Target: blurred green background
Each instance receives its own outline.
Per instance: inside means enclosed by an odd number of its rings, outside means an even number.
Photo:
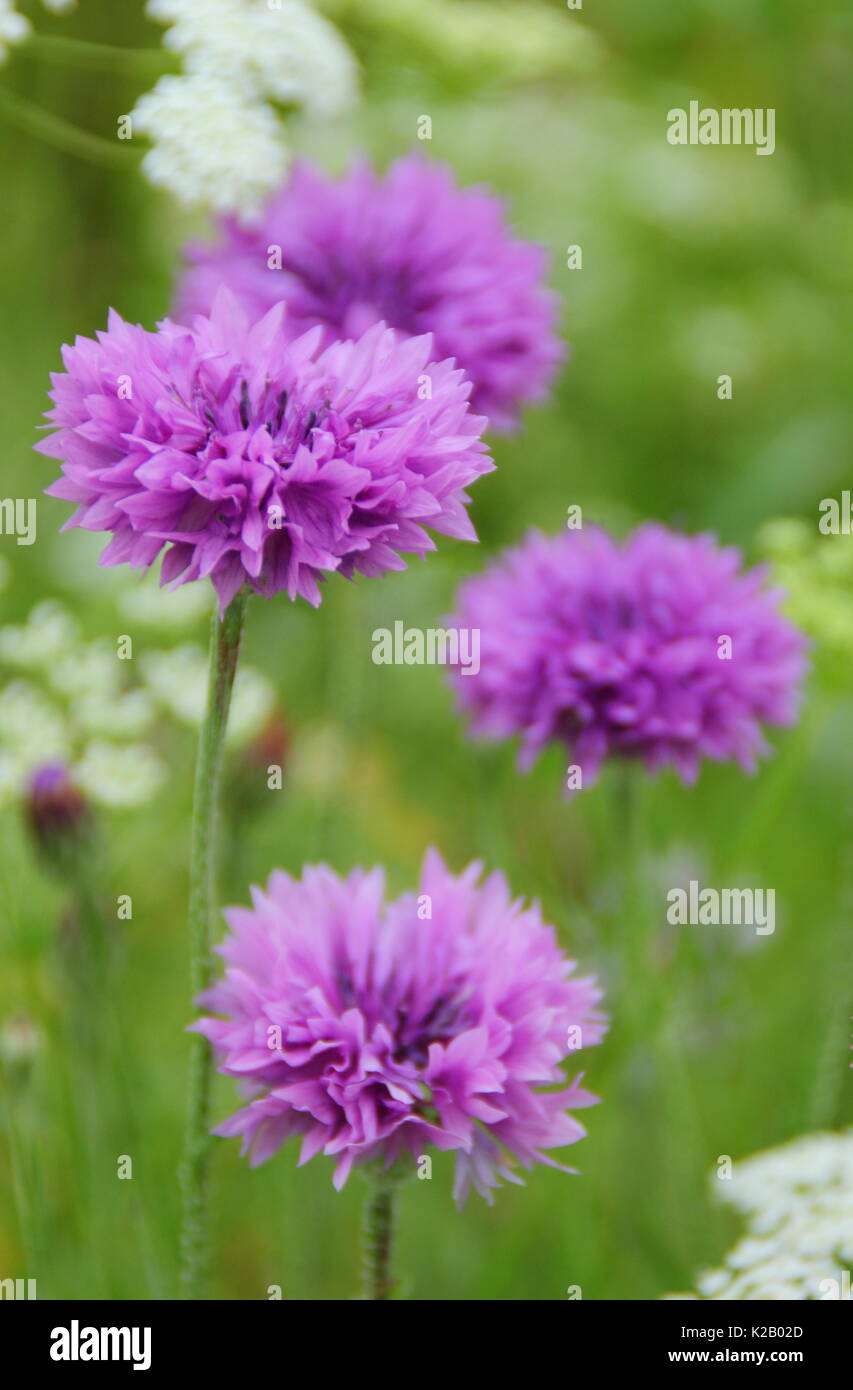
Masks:
[[[447,2],[433,24],[413,31],[372,5],[328,4],[364,63],[364,103],[354,119],[331,131],[294,123],[291,143],[337,170],[362,147],[381,164],[414,145],[419,115],[432,115],[431,157],[451,162],[462,182],[487,181],[505,197],[517,231],[548,244],[572,357],[548,406],[529,413],[517,436],[493,441],[498,472],[476,486],[472,511],[481,546],[445,542],[427,563],[379,582],[329,582],[320,612],[280,600],[251,603],[245,657],[275,683],[290,733],[283,790],[240,801],[233,781],[224,900],[238,901],[275,866],[386,864],[394,892],[414,886],[424,847],[436,843],[457,869],[474,857],[504,869],[516,893],[539,898],[571,954],[602,977],[613,1030],[582,1062],[602,1105],[585,1113],[589,1136],[565,1155],[580,1177],[538,1170],[487,1207],[475,1196],[459,1214],[451,1202],[452,1155],[435,1156],[432,1182],[411,1182],[401,1197],[399,1294],[416,1299],[561,1299],[578,1284],[585,1299],[644,1299],[689,1286],[697,1269],[720,1258],[737,1226],[710,1201],[707,1176],[721,1153],[739,1157],[802,1132],[853,1120],[848,1051],[853,992],[851,836],[853,637],[826,663],[818,642],[801,725],[773,739],[778,751],[753,780],[731,767],[707,767],[692,791],[669,775],[637,787],[647,923],[626,888],[622,784],[613,775],[569,805],[560,794],[566,758],[554,749],[529,776],[517,774],[514,749],[469,744],[439,669],[373,666],[371,632],[396,620],[428,628],[450,610],[457,583],[532,525],[558,531],[571,504],[619,532],[650,516],[688,530],[712,529],[756,559],[760,527],[776,516],[800,516],[816,534],[818,501],[849,486],[853,181],[847,138],[853,114],[853,14],[845,0],[588,0],[581,13],[546,5],[568,36],[516,62],[516,38],[537,20],[526,3],[502,4],[491,53],[468,48],[447,17],[474,5]],[[188,996],[185,920],[193,734],[162,730],[169,782],[150,805],[100,818],[96,869],[106,901],[133,896],[110,1000],[74,992],[61,939],[66,893],[40,866],[15,803],[0,814],[0,1026],[25,1016],[38,1039],[30,1062],[5,1063],[0,1117],[0,1277],[37,1277],[39,1298],[165,1298],[174,1296]],[[3,497],[40,496],[54,465],[30,452],[62,343],[103,326],[108,305],[149,326],[167,312],[181,242],[206,230],[140,177],[137,152],[114,141],[116,122],[162,68],[144,56],[95,72],[38,43],[17,49],[0,75],[0,149],[7,208],[0,228],[6,305],[0,335]],[[297,1172],[293,1147],[253,1173],[226,1140],[215,1141],[215,1296],[345,1299],[357,1293],[362,1185],[357,1177],[337,1196],[322,1158]],[[61,597],[93,638],[130,631],[113,604],[117,579],[96,570],[97,545],[57,534],[68,508],[43,499],[36,546],[0,536],[0,623],[20,623],[39,599]],[[753,883],[777,889],[777,932],[763,939],[734,928],[676,929],[665,925],[666,889],[692,877],[716,886]],[[666,111],[694,99],[714,107],[776,107],[777,151],[667,145]],[[162,33],[131,0],[88,0],[62,21],[26,5],[40,34],[156,49]],[[84,1015],[113,1010],[125,1042],[91,1075],[79,1044]],[[103,139],[103,163],[71,153],[64,127],[36,136],[32,106]],[[215,1118],[237,1108],[231,1084],[216,1079]],[[172,640],[140,628],[135,651]],[[133,1181],[116,1180],[120,1154],[133,1156]],[[717,400],[717,376],[733,376],[733,400]],[[566,268],[567,246],[582,246],[583,269]],[[203,617],[188,634],[205,641]]]

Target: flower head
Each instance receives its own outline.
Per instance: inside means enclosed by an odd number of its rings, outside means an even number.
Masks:
[[[181,583],[210,576],[223,609],[245,583],[264,596],[283,590],[319,603],[318,580],[333,572],[374,575],[405,567],[400,551],[423,554],[435,547],[423,528],[476,540],[466,509],[466,486],[492,467],[479,436],[486,422],[468,411],[469,384],[451,362],[434,362],[430,337],[402,341],[380,324],[359,338],[322,348],[319,328],[285,344],[281,330],[286,307],[279,305],[253,326],[231,295],[222,290],[209,318],[198,316],[188,328],[166,321],[153,333],[111,314],[108,331],[64,349],[65,372],[53,376],[56,432],[36,447],[63,463],[62,477],[46,491],[78,505],[67,525],[113,533],[100,562],[148,569],[164,549],[161,582]]]
[[[549,740],[567,744],[588,785],[604,759],[613,756],[641,759],[651,771],[672,764],[686,783],[695,780],[702,759],[734,760],[749,771],[766,748],[761,725],[792,723],[798,706],[797,684],[804,672],[805,638],[778,613],[779,593],[762,590],[763,571],[741,571],[739,551],[720,547],[710,535],[688,537],[652,523],[638,528],[621,547],[599,529],[570,531],[553,538],[536,533],[462,588],[453,626],[480,629],[480,671],[476,677],[453,676],[460,709],[471,716],[474,731],[495,738],[521,735],[523,763],[529,765]]]
[[[560,1167],[542,1151],[573,1143],[585,1132],[569,1111],[595,1102],[575,1078],[567,1086],[559,1065],[573,1049],[600,1041],[604,1028],[594,980],[569,978],[575,964],[565,958],[537,909],[512,900],[501,873],[480,882],[480,865],[472,865],[456,878],[433,850],[426,857],[418,894],[385,902],[383,873],[356,870],[343,880],[324,866],[306,868],[301,882],[276,871],[265,891],[253,890],[253,909],[232,909],[226,915],[231,930],[220,950],[226,962],[226,976],[199,1000],[213,1014],[192,1025],[214,1044],[222,1072],[249,1084],[256,1097],[215,1132],[241,1136],[254,1165],[267,1160],[291,1135],[302,1135],[301,1163],[321,1152],[336,1158],[335,1187],[342,1187],[354,1164],[381,1161],[388,1168],[404,1155],[419,1156],[427,1145],[458,1152],[456,1194],[462,1201],[471,1182],[486,1198],[502,1177],[515,1181],[513,1157],[529,1168],[536,1160]]]
[[[165,766],[143,739],[155,721],[156,707],[150,693],[126,678],[134,663],[117,660],[115,644],[106,639],[86,640],[72,614],[57,601],[45,600],[32,609],[25,624],[0,626],[0,806],[21,799],[26,806],[36,791],[40,798],[47,788],[59,785],[58,768],[90,803],[112,807],[135,806],[151,799],[165,779]]]
[[[283,123],[272,103],[300,106],[310,115],[337,116],[352,104],[356,91],[356,63],[334,26],[302,0],[278,0],[274,5],[262,0],[149,0],[146,12],[153,19],[169,25],[163,45],[181,57],[183,72],[162,77],[138,102],[131,115],[136,129],[153,141],[142,165],[152,182],[169,190],[184,204],[200,204],[250,219],[280,182],[290,159]]]
[[[4,62],[7,56],[9,48],[29,37],[32,29],[29,20],[18,12],[14,4],[14,0],[0,0],[0,63]]]
[[[169,650],[150,650],[143,652],[140,661],[141,674],[147,688],[156,699],[160,708],[183,724],[199,729],[204,719],[207,698],[208,660],[204,649],[196,644],[187,643]],[[247,744],[252,743],[261,735],[273,711],[276,691],[268,678],[256,668],[242,664],[236,674],[230,705],[228,725],[224,735],[225,744],[240,749],[240,764],[245,760]]]
[[[18,11],[14,0],[0,0],[0,65],[5,61],[9,48],[29,38],[32,32],[32,26],[30,20]],[[77,0],[43,0],[44,7],[49,11],[58,14],[65,13],[74,8]]]
[[[228,285],[256,317],[284,298],[289,306],[283,330],[294,335],[318,323],[324,326],[327,341],[357,335],[379,319],[406,335],[434,334],[437,356],[455,359],[474,382],[473,405],[496,426],[511,426],[521,402],[540,400],[563,352],[554,330],[554,298],[541,287],[545,255],[540,247],[514,239],[507,232],[499,200],[478,189],[457,190],[448,168],[411,156],[397,161],[382,178],[361,162],[337,182],[304,163],[297,164],[287,185],[269,204],[258,225],[248,228],[225,221],[219,245],[190,247],[191,267],[178,290],[182,312],[207,311],[220,284]]]
[[[725,1257],[722,1267],[702,1273],[697,1280],[698,1298],[729,1301],[831,1300],[849,1297],[849,1274],[853,1253],[853,1128],[845,1132],[809,1134],[736,1163],[728,1180],[712,1179],[715,1196],[744,1216],[748,1232]]]
[[[170,650],[152,649],[148,641],[135,660],[118,660],[116,643],[106,638],[86,639],[74,615],[59,601],[45,600],[32,609],[25,624],[0,626],[0,809],[9,802],[31,803],[34,787],[41,793],[61,780],[52,769],[60,769],[93,807],[128,808],[149,802],[166,782],[167,763],[155,749],[173,721],[198,727],[203,718],[207,672],[203,648],[187,643]],[[226,739],[245,763],[246,748],[263,733],[274,707],[274,687],[258,669],[243,664],[236,676]]]
[[[91,828],[91,813],[84,796],[69,774],[68,768],[60,762],[46,762],[36,769],[29,782],[25,804],[26,821],[38,851],[49,866],[62,869],[75,859],[83,850],[89,837]]]
[[[411,67],[415,53],[419,74],[445,77],[452,85],[464,80],[466,93],[477,87],[545,79],[564,72],[585,72],[596,65],[602,48],[593,28],[572,22],[542,0],[526,0],[521,24],[518,10],[498,0],[478,0],[460,5],[457,0],[432,0],[428,8],[418,0],[359,0],[358,20],[361,37],[380,46],[377,61],[389,62],[389,56]]]
[[[257,209],[285,172],[289,155],[282,138],[281,124],[270,105],[249,101],[239,88],[224,83],[212,72],[201,71],[182,75],[167,74],[160,78],[153,88],[139,98],[132,115],[138,131],[149,138],[151,146],[143,158],[143,168],[150,182],[171,192],[185,207],[201,203],[217,212]]]
[[[258,99],[265,98],[284,104],[300,105],[314,115],[340,115],[355,101],[357,62],[335,27],[310,4],[299,0],[195,0],[148,0],[147,15],[169,26],[163,40],[165,47],[181,57],[185,72],[207,74]]]

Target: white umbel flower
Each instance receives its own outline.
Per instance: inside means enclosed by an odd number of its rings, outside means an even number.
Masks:
[[[136,807],[150,800],[162,785],[167,772],[159,759],[143,744],[120,745],[99,739],[87,744],[74,770],[74,781],[94,801],[105,806],[119,808]]]
[[[17,678],[0,689],[0,751],[5,756],[7,771],[14,767],[16,780],[19,785],[26,772],[41,762],[64,758],[70,749],[71,733],[67,719],[37,685]]]
[[[151,693],[132,682],[132,664],[119,660],[115,643],[107,639],[86,640],[74,615],[57,600],[47,600],[34,607],[24,624],[0,627],[0,811],[26,794],[34,774],[51,762],[63,765],[75,783],[95,801],[112,806],[137,805],[151,797],[165,776],[165,768],[148,746],[134,741],[149,730],[158,712]],[[115,753],[117,739],[124,745]]]
[[[31,26],[28,20],[15,9],[13,0],[0,0],[0,64],[6,60],[10,48],[28,37],[31,32]]]
[[[269,106],[248,102],[243,93],[209,73],[201,72],[183,76],[167,75],[139,100],[132,115],[135,127],[153,141],[142,165],[151,182],[168,190],[184,205],[202,204],[219,213],[235,212],[247,217],[256,212],[272,188],[281,182],[289,157],[279,121]]]
[[[70,713],[78,729],[93,734],[97,733],[128,740],[135,739],[146,732],[153,723],[156,711],[152,697],[144,690],[134,689],[118,693],[89,692],[78,697],[71,702]]]
[[[154,651],[145,653],[141,660],[143,676],[152,695],[173,717],[192,727],[200,727],[205,713],[208,677],[207,660],[203,651],[194,644],[184,644],[169,651]],[[244,664],[237,672],[234,687],[226,739],[230,747],[243,745],[262,732],[265,723],[274,710],[275,698],[273,686],[261,672]]]
[[[332,25],[301,0],[280,0],[272,6],[267,0],[149,0],[147,15],[169,25],[163,45],[181,57],[184,73],[159,80],[153,91],[140,99],[132,115],[137,128],[155,144],[143,164],[152,181],[171,190],[183,204],[203,204],[217,212],[233,212],[248,220],[281,181],[289,159],[281,120],[270,102],[298,106],[310,114],[329,117],[340,114],[352,104],[356,89],[356,65],[351,53]]]
[[[809,1135],[736,1164],[729,1180],[714,1179],[715,1196],[744,1215],[748,1232],[728,1254],[720,1268],[703,1273],[697,1280],[698,1297],[711,1300],[738,1301],[768,1300],[775,1301],[829,1300],[850,1297],[850,1272],[853,1265],[853,1128],[845,1132]]]
[[[354,103],[357,87],[355,62],[351,53],[328,21],[298,0],[281,0],[281,9],[267,8],[262,2],[254,24],[252,55],[246,54],[246,60],[254,67],[263,88],[270,98],[283,103],[299,105],[310,115],[334,117],[345,113]]]
[[[211,608],[211,597],[205,586],[197,584],[186,584],[175,590],[170,590],[160,587],[154,582],[155,576],[149,574],[144,581],[120,592],[116,600],[118,608],[123,617],[135,624],[160,631],[179,632],[189,627],[196,626],[203,616],[209,617]]]
[[[14,0],[0,0],[0,64],[6,60],[10,48],[28,38],[33,30],[30,21],[16,9]],[[46,9],[56,14],[67,13],[76,6],[77,0],[42,0]]]
[[[163,40],[165,47],[180,55],[186,72],[212,72],[240,83],[246,90],[278,101],[298,104],[310,112],[338,114],[350,107],[356,92],[356,66],[351,52],[332,25],[302,0],[281,0],[274,6],[263,0],[159,0],[150,0],[147,14],[172,23]]]
[[[152,798],[164,781],[167,769],[146,741],[165,716],[196,728],[202,723],[207,693],[207,658],[201,648],[189,642],[171,650],[143,650],[138,659],[120,660],[115,639],[86,640],[74,615],[58,600],[47,600],[34,607],[24,624],[0,626],[0,811],[24,795],[33,774],[47,763],[61,763],[81,790],[94,802],[115,808],[139,805]],[[237,674],[227,737],[229,748],[242,747],[262,732],[275,707],[275,689],[265,675],[245,665]],[[204,596],[204,609],[209,609],[209,595]]]
[[[71,614],[56,600],[45,600],[32,609],[24,625],[7,625],[0,629],[0,662],[23,669],[44,670],[52,668],[57,662],[74,653],[79,644],[79,626]]]

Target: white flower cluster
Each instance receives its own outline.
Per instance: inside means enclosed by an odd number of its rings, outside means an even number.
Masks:
[[[166,776],[162,763],[145,744],[137,741],[155,719],[156,705],[153,696],[140,688],[127,688],[115,648],[106,641],[83,641],[75,618],[56,601],[45,601],[32,610],[25,625],[0,628],[0,665],[17,673],[0,691],[0,806],[20,796],[36,769],[53,761],[67,765],[80,789],[96,803],[114,807],[138,805],[150,800]]]
[[[5,60],[11,47],[29,37],[32,31],[30,21],[16,9],[14,0],[0,0],[0,64]],[[43,0],[46,9],[58,14],[67,12],[76,5],[76,0]]]
[[[774,1150],[765,1151],[735,1165],[730,1180],[712,1179],[718,1198],[744,1215],[748,1232],[728,1254],[720,1268],[703,1273],[697,1281],[697,1297],[712,1300],[827,1300],[850,1297],[850,1281],[853,1268],[853,1129],[840,1133],[823,1133],[805,1136]]]
[[[282,123],[272,103],[299,106],[312,115],[335,116],[351,106],[356,90],[356,66],[352,54],[331,24],[301,0],[148,0],[147,15],[169,25],[163,44],[181,57],[183,73],[162,77],[151,91],[140,98],[131,114],[134,126],[154,143],[142,164],[151,181],[171,191],[183,204],[204,206],[249,220],[280,182],[290,159]]]
[[[207,694],[208,664],[204,652],[195,644],[185,644],[173,650],[144,653],[141,659],[141,668],[148,689],[152,691],[161,705],[177,720],[192,727],[199,727],[204,715]],[[251,667],[240,666],[235,681],[226,736],[226,744],[240,746],[261,730],[274,709],[274,689],[264,675]]]
[[[538,0],[525,0],[524,7],[486,0],[431,0],[428,6],[420,0],[358,0],[358,21],[381,38],[388,37],[412,51],[420,48],[449,69],[481,76],[488,74],[512,80],[538,79],[560,71],[587,70],[597,62],[601,47],[593,31]],[[333,16],[351,5],[351,0],[326,0]]]
[[[35,770],[50,762],[66,764],[77,786],[96,804],[114,808],[141,805],[152,799],[166,778],[165,764],[142,739],[162,716],[193,724],[201,723],[206,693],[206,660],[199,647],[183,646],[171,651],[150,651],[131,661],[119,660],[117,646],[106,639],[85,640],[73,615],[58,602],[48,599],[33,609],[24,625],[0,627],[0,671],[8,679],[0,688],[0,808],[21,796]],[[273,686],[259,672],[244,666],[236,680],[229,740],[238,745],[260,732],[274,705]],[[141,680],[132,683],[138,669]]]
[[[174,633],[197,627],[201,618],[209,618],[213,604],[208,587],[199,583],[186,584],[174,589],[163,588],[156,581],[156,573],[150,572],[140,581],[136,580],[130,585],[122,584],[115,594],[116,606],[123,617],[137,626],[147,627],[163,633]]]
[[[29,21],[15,9],[14,0],[0,0],[0,61],[5,61],[9,48],[27,38],[32,30]]]

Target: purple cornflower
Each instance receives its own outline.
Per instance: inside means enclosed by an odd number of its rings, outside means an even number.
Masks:
[[[280,590],[319,603],[318,581],[331,572],[373,575],[405,567],[400,551],[422,555],[435,548],[423,525],[452,536],[477,539],[466,512],[466,486],[493,467],[480,437],[486,422],[468,410],[469,382],[449,361],[435,362],[429,336],[404,340],[379,323],[359,338],[322,347],[319,327],[287,343],[281,330],[286,307],[280,304],[251,327],[244,309],[223,289],[210,312],[185,328],[166,319],[154,333],[110,315],[108,331],[62,350],[66,372],[53,375],[51,422],[58,428],[36,448],[63,462],[62,476],[47,493],[79,504],[67,525],[113,533],[100,562],[149,568],[167,545],[160,576],[164,585],[211,577],[223,611],[244,583],[266,597]]]
[[[510,237],[500,201],[478,188],[456,189],[450,169],[412,155],[395,162],[383,179],[361,161],[337,182],[307,164],[297,163],[287,184],[268,206],[258,226],[248,229],[232,220],[222,222],[220,244],[189,247],[191,265],[178,290],[183,312],[207,311],[220,284],[230,287],[256,318],[282,299],[289,305],[284,330],[295,335],[318,323],[326,329],[326,341],[357,335],[379,319],[407,335],[433,333],[439,358],[454,358],[474,383],[473,406],[496,427],[512,427],[521,403],[541,400],[564,352],[555,333],[555,298],[541,287],[546,258],[541,247]]]
[[[272,873],[266,892],[253,889],[253,908],[227,911],[230,933],[219,950],[226,962],[225,978],[202,996],[199,1004],[224,1018],[205,1016],[192,1027],[210,1039],[220,1059],[220,1071],[248,1084],[255,1098],[214,1132],[241,1136],[254,1166],[264,1162],[292,1135],[302,1135],[301,1163],[322,1152],[336,1159],[334,1186],[341,1188],[354,1165],[379,1160],[388,1168],[406,1154],[416,1159],[427,1146],[457,1151],[456,1196],[462,1202],[471,1183],[488,1199],[501,1178],[520,1181],[511,1163],[560,1165],[541,1151],[575,1143],[586,1131],[568,1111],[596,1103],[577,1077],[567,1084],[559,1064],[574,1050],[600,1041],[605,1027],[594,980],[569,978],[575,966],[559,950],[553,928],[543,924],[539,910],[511,900],[505,878],[496,872],[480,884],[480,864],[454,877],[435,851],[427,853],[418,892],[385,902],[383,872],[355,870],[343,880],[325,866],[307,867],[300,882],[281,872]]]
[[[529,766],[548,741],[566,744],[587,785],[594,779],[602,762],[610,756],[641,759],[650,771],[672,764],[686,783],[695,781],[702,759],[734,760],[750,771],[767,748],[760,725],[792,723],[798,711],[798,684],[804,672],[806,640],[778,611],[779,592],[763,590],[763,570],[741,571],[739,551],[720,547],[712,535],[683,536],[654,523],[638,528],[621,546],[599,529],[570,530],[551,538],[536,532],[462,587],[452,626],[480,629],[480,669],[477,677],[453,675],[460,710],[471,716],[473,732],[497,739],[520,734],[522,766]]]
[[[28,782],[24,799],[25,818],[37,850],[49,867],[63,871],[72,867],[78,857],[86,851],[92,828],[91,811],[84,796],[75,784],[67,767],[61,762],[47,762],[35,769]]]

